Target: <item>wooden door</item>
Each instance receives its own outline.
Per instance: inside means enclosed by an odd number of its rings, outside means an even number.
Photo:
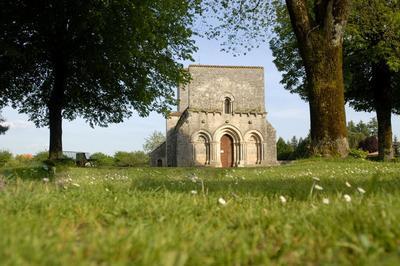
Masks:
[[[233,139],[228,135],[223,135],[221,139],[220,145],[221,149],[220,151],[222,167],[232,167],[233,165]]]

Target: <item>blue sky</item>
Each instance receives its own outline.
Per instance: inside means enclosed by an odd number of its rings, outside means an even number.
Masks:
[[[308,104],[301,100],[298,95],[291,94],[280,85],[281,76],[273,64],[273,58],[270,50],[266,45],[251,51],[245,56],[235,57],[224,52],[220,52],[219,42],[199,38],[197,42],[199,49],[195,55],[193,64],[242,65],[264,66],[265,75],[266,105],[269,120],[277,131],[277,137],[281,136],[286,140],[293,136],[302,137],[306,136],[309,130],[309,115]],[[70,122],[64,120],[63,127],[63,148],[67,151],[103,152],[111,155],[117,151],[126,151],[141,150],[145,139],[155,130],[165,132],[165,119],[159,114],[153,113],[145,119],[135,115],[121,124],[112,124],[105,128],[96,127],[92,128],[81,119]],[[28,121],[28,117],[10,108],[6,108],[1,112],[10,125],[10,130],[4,135],[0,136],[0,150],[8,150],[16,154],[29,153],[34,154],[48,149],[49,135],[47,128],[36,128],[32,123]],[[346,111],[347,120],[357,121],[361,120],[366,121],[375,116],[375,113],[356,112],[347,106]],[[400,137],[400,121],[399,116],[392,116],[393,133]]]

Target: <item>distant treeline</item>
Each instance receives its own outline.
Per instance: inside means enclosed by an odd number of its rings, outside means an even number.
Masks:
[[[365,157],[370,153],[374,153],[378,151],[378,123],[376,118],[372,118],[368,123],[361,121],[357,123],[353,121],[349,121],[347,125],[348,136],[348,140],[350,151],[349,155],[355,157]],[[307,137],[298,139],[295,135],[289,140],[286,141],[280,137],[277,142],[277,154],[278,160],[293,160],[310,157],[310,152],[311,142],[309,134]],[[397,156],[399,153],[399,147],[397,137],[395,136],[393,141],[394,145],[395,153]]]
[[[100,167],[136,167],[147,166],[149,163],[149,157],[146,153],[142,151],[138,151],[128,152],[119,151],[112,156],[102,153],[98,152],[91,155],[82,165]],[[48,160],[48,151],[39,152],[35,155],[29,154],[14,155],[8,151],[0,151],[0,167],[18,167],[42,164]],[[77,164],[76,160],[66,157],[65,156],[63,164],[73,166]]]

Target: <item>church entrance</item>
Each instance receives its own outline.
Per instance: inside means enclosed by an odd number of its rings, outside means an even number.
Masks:
[[[233,140],[231,136],[224,134],[221,138],[220,146],[221,148],[220,152],[221,160],[222,167],[232,167],[233,165]]]

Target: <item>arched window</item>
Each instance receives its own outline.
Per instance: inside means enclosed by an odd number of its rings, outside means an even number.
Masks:
[[[225,114],[229,114],[232,113],[233,109],[232,111],[232,102],[230,98],[228,97],[226,97],[224,101],[224,112]]]

